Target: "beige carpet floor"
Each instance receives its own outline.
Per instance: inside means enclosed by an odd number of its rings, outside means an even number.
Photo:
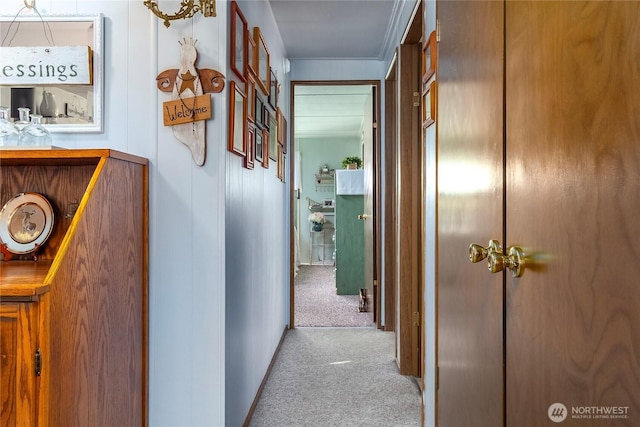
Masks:
[[[335,285],[335,274],[333,266],[316,266],[302,265],[297,273],[294,286],[295,326],[330,327],[357,327],[372,326],[372,312],[363,313],[358,311],[359,301],[359,295],[337,295]]]
[[[394,333],[381,331],[374,328],[322,328],[298,328],[288,331],[250,423],[251,427],[419,427],[421,422],[420,408],[421,402],[420,391],[415,378],[400,375],[394,358]]]

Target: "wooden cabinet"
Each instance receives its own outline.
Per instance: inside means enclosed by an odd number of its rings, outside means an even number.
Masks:
[[[363,213],[364,205],[364,195],[336,195],[336,290],[338,295],[358,295],[360,289],[365,287],[364,223],[357,217]]]
[[[53,149],[49,150],[0,150],[0,202],[5,202],[21,192],[35,192],[44,195],[52,205],[55,218],[52,234],[41,250],[37,261],[14,259],[0,262],[0,312],[2,369],[1,382],[2,426],[143,426],[147,424],[147,342],[148,164],[145,159],[106,149],[72,150]]]

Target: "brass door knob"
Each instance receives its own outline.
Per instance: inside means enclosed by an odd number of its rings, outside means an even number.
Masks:
[[[469,260],[473,263],[479,262],[487,257],[491,253],[496,252],[501,253],[502,249],[499,241],[495,240],[490,240],[486,248],[478,244],[471,244],[469,247]]]
[[[498,252],[493,252],[488,255],[488,268],[491,273],[498,273],[506,268],[512,271],[512,277],[521,277],[524,271],[525,259],[523,250],[520,247],[514,246],[509,248],[508,256]]]
[[[360,214],[359,216],[358,214],[358,219],[361,220],[367,220],[370,216],[371,215],[364,214]]]

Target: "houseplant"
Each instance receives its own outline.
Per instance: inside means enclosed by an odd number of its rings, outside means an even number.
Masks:
[[[319,212],[312,212],[309,216],[309,220],[312,224],[312,230],[315,231],[321,231],[325,222],[325,218],[323,214]]]
[[[362,165],[362,161],[360,157],[356,156],[348,156],[343,159],[342,164],[343,169],[360,169]]]

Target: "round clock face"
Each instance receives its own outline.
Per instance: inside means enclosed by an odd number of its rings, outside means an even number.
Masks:
[[[10,252],[17,254],[26,254],[34,251],[46,241],[52,231],[54,219],[52,207],[45,197],[37,193],[21,193],[6,203],[0,212],[0,240]]]

